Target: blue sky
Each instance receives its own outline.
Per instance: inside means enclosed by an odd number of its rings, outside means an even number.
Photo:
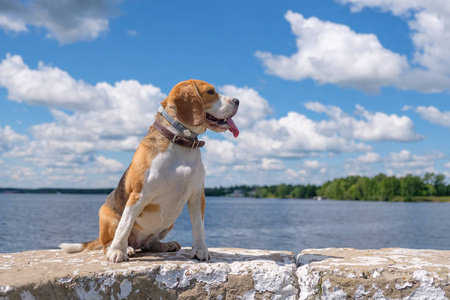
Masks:
[[[193,78],[213,83],[220,92],[241,99],[241,106],[235,121],[242,134],[235,140],[229,132],[222,134],[209,132],[202,137],[207,142],[203,154],[207,175],[205,187],[226,186],[241,184],[320,183],[333,178],[351,175],[373,176],[381,172],[398,176],[436,172],[450,177],[450,155],[448,137],[450,125],[450,22],[450,4],[443,1],[348,0],[320,1],[120,1],[3,1],[0,5],[0,175],[0,187],[114,187],[130,162],[135,149],[153,121],[157,106],[177,82]]]

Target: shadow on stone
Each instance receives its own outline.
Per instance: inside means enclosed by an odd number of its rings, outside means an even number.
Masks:
[[[169,262],[167,261],[176,262],[193,262],[202,264],[223,263],[228,263],[241,261],[242,262],[247,261],[263,260],[272,261],[280,265],[291,263],[293,263],[292,259],[294,255],[292,252],[284,251],[277,252],[256,250],[252,254],[252,250],[247,250],[244,252],[240,249],[227,248],[221,249],[215,249],[210,252],[211,256],[211,260],[205,261],[201,261],[189,258],[190,248],[184,248],[174,252],[145,252],[137,251],[135,255],[130,258],[130,262]]]
[[[343,259],[343,257],[331,256],[316,254],[299,254],[296,258],[296,263],[297,267],[298,267],[310,264],[310,263],[317,262],[332,258],[333,259]]]

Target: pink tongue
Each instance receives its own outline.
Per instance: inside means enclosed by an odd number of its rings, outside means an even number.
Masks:
[[[233,118],[229,118],[227,119],[226,120],[226,121],[230,127],[229,129],[233,134],[234,137],[237,138],[239,134],[239,131],[237,127],[232,119]]]

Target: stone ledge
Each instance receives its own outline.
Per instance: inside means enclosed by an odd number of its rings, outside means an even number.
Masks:
[[[107,263],[104,255],[101,251],[67,254],[58,250],[44,250],[0,255],[0,300],[13,299],[162,299],[434,299],[450,299],[450,251],[398,249],[363,250],[349,249],[310,249],[302,251],[295,261],[293,252],[221,248],[210,248],[213,259],[207,262],[199,262],[188,258],[190,248],[184,248],[175,253],[139,253],[128,262],[117,264]]]
[[[297,257],[297,274],[300,292],[299,299],[431,299],[450,299],[450,251],[402,249],[398,248],[374,250],[339,249],[330,248],[328,249],[311,249],[302,251]]]
[[[45,250],[8,254],[0,254],[0,300],[9,299],[127,299],[236,299],[242,297],[249,299],[294,299],[297,293],[295,274],[296,266],[293,252],[287,252],[221,248],[210,248],[212,260],[204,262],[189,259],[189,247],[174,253],[137,253],[130,261],[117,264],[107,263],[103,252],[97,251],[69,254],[56,250]]]

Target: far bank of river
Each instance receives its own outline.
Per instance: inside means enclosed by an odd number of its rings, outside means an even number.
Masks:
[[[0,188],[0,195],[3,194],[59,194],[102,195],[108,195],[114,188],[94,189],[86,189],[64,188],[47,188],[33,189],[11,188]],[[316,196],[312,198],[295,198],[291,197],[281,198],[273,197],[273,194],[269,197],[258,197],[256,198],[239,193],[219,195],[213,192],[209,193],[207,188],[205,193],[207,197],[222,197],[258,199],[282,199],[303,200],[308,199],[315,200],[356,201],[380,201],[378,200],[363,200],[341,199],[333,199],[323,198]],[[386,200],[381,202],[450,202],[450,196],[415,196],[410,199],[401,196],[397,196],[390,200]]]

